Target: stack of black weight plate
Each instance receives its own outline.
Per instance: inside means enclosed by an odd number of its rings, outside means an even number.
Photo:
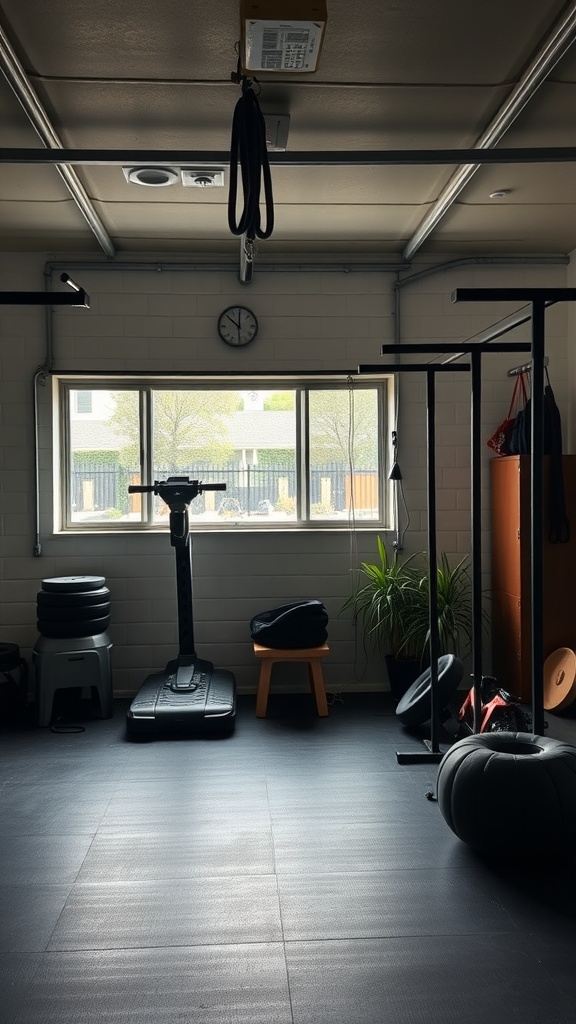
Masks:
[[[105,578],[98,576],[68,576],[42,580],[42,589],[37,595],[37,629],[43,637],[58,639],[80,638],[105,633],[110,623],[110,591],[105,585]]]

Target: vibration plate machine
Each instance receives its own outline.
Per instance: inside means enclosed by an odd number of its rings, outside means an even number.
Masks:
[[[234,675],[227,670],[215,669],[211,662],[198,658],[194,641],[192,584],[192,544],[189,528],[189,505],[202,491],[226,489],[226,484],[206,484],[180,476],[173,476],[164,481],[155,481],[153,485],[130,485],[129,492],[151,492],[160,497],[169,507],[170,542],[175,549],[176,564],[179,652],[177,657],[167,663],[165,670],[148,676],[131,704],[127,714],[127,733],[129,737],[143,738],[165,733],[216,734],[231,733],[234,727],[236,704]]]

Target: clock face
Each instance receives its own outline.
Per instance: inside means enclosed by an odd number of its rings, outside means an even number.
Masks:
[[[247,308],[239,305],[227,308],[220,315],[218,321],[218,330],[220,338],[226,343],[234,347],[243,346],[251,342],[256,336],[258,329],[258,323],[255,315]]]

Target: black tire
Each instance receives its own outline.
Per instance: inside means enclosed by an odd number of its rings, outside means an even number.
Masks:
[[[106,587],[101,587],[92,591],[84,591],[71,593],[57,592],[48,592],[40,591],[37,595],[37,601],[38,605],[44,607],[65,608],[72,607],[77,608],[100,604],[109,599],[110,595],[110,590]]]
[[[60,639],[73,639],[97,635],[105,632],[110,624],[111,616],[108,615],[102,618],[86,620],[84,623],[60,623],[48,622],[44,620],[37,620],[37,626],[38,630],[42,636],[49,638]]]
[[[396,714],[405,726],[414,727],[422,724],[430,719],[431,711],[431,671],[429,667],[415,681],[400,700],[396,708]],[[438,683],[437,702],[441,713],[460,683],[463,675],[463,664],[453,654],[441,656],[438,661]]]
[[[105,578],[100,576],[78,576],[68,576],[46,579],[42,581],[42,590],[53,592],[63,592],[70,593],[86,591],[92,591],[104,586],[106,582]]]
[[[110,615],[110,602],[106,601],[102,603],[78,608],[74,607],[63,608],[40,606],[37,610],[38,617],[42,622],[69,623],[75,622],[79,624],[88,621],[105,617]]]

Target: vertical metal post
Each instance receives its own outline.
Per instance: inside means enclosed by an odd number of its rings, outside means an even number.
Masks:
[[[481,716],[481,685],[483,672],[482,615],[482,594],[481,487],[482,478],[480,453],[481,449],[481,350],[477,348],[471,351],[471,534],[472,592],[472,643],[474,698],[474,712],[473,729],[475,733],[480,732]]]
[[[543,626],[543,429],[544,422],[543,409],[545,338],[545,301],[535,297],[532,301],[532,381],[531,404],[532,408],[531,423],[531,663],[532,685],[532,729],[535,734],[542,735],[544,730],[543,694],[543,669],[544,659]]]
[[[431,687],[431,720],[430,747],[431,753],[439,753],[439,735],[440,729],[438,699],[438,671],[439,649],[437,556],[436,515],[436,458],[435,449],[436,443],[435,420],[435,372],[430,369],[427,373],[427,414],[428,506],[428,532],[429,588],[430,673]]]

